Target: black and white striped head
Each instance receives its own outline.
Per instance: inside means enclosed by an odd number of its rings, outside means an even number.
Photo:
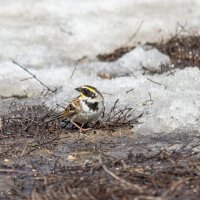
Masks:
[[[83,85],[85,86],[82,86],[74,89],[80,92],[80,96],[82,99],[86,99],[91,102],[99,101],[103,101],[103,97],[102,95],[95,87],[87,85]]]

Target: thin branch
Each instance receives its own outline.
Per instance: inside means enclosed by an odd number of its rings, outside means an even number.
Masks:
[[[0,98],[3,99],[15,98],[20,99],[27,98],[29,97],[25,94],[26,95],[14,95],[14,94],[10,96],[6,96],[0,95]]]
[[[99,157],[99,162],[102,167],[104,170],[106,172],[121,183],[121,184],[129,187],[136,190],[140,193],[143,193],[143,189],[137,184],[133,184],[121,178],[112,172],[103,164],[102,159],[103,158]]]
[[[167,76],[174,75],[176,71],[177,70],[172,71],[170,69],[169,72],[171,73],[167,74]]]
[[[119,99],[117,99],[114,104],[112,108],[111,109],[110,113],[114,111],[118,102],[119,102]]]
[[[158,85],[162,85],[162,84],[152,80],[149,78],[146,79],[149,80],[149,81]]]
[[[126,92],[127,94],[135,89],[133,88],[127,91]]]
[[[37,78],[37,76],[31,72],[26,68],[21,65],[14,60],[11,60],[14,64],[18,66],[28,73],[28,74],[32,76],[32,78],[33,78],[43,86],[49,91],[53,92],[53,93],[57,91],[57,88],[56,88],[53,90],[50,88],[45,84]]]
[[[110,95],[111,96],[113,94],[104,92],[102,94]]]
[[[30,77],[22,79],[19,81],[25,81],[35,78],[33,77]]]
[[[4,123],[4,118],[0,116],[0,132],[3,131]]]
[[[151,102],[152,103],[151,106],[154,102],[152,99],[150,91],[148,94],[149,94],[149,99],[145,101],[142,105],[146,105],[147,102]]]
[[[141,28],[144,22],[145,21],[141,21],[141,22],[136,30],[129,39],[123,46],[127,46],[137,35]]]
[[[76,66],[75,66],[70,77],[70,79],[72,79],[75,72],[77,68]]]

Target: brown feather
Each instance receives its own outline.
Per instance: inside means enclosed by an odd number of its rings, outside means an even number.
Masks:
[[[45,120],[45,122],[49,122],[59,119],[63,119],[61,120],[66,119],[72,117],[73,115],[77,113],[77,112],[80,108],[80,100],[78,99],[74,99],[65,109],[64,111],[57,114],[53,116],[49,119]]]

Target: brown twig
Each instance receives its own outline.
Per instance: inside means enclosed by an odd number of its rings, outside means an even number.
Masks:
[[[144,21],[141,21],[141,22],[136,30],[129,39],[123,46],[128,46],[131,41],[135,38],[141,29],[142,25],[143,25]]]
[[[149,78],[146,79],[149,80],[149,81],[158,85],[162,85],[162,84],[152,80]]]
[[[133,88],[127,91],[126,92],[127,94],[135,89]]]
[[[75,72],[77,68],[77,66],[75,66],[70,77],[70,79],[72,79]]]
[[[26,68],[18,63],[14,60],[11,60],[14,64],[18,66],[25,71],[30,75],[31,75],[32,79],[33,78],[38,82],[44,87],[48,90],[46,91],[49,91],[53,93],[54,93],[58,90],[57,89],[56,87],[54,90],[49,87],[45,84],[39,79],[38,79],[36,75],[31,72]]]
[[[0,98],[3,99],[15,98],[19,99],[28,98],[27,94],[23,95],[16,95],[14,94],[10,96],[6,96],[0,95]]]
[[[116,106],[119,101],[119,99],[117,99],[114,104],[110,111],[111,114],[114,110],[115,110]]]
[[[98,158],[100,164],[104,170],[106,172],[121,183],[123,186],[131,188],[135,190],[140,193],[143,193],[143,191],[142,187],[137,184],[133,184],[121,178],[109,170],[103,163],[101,156],[99,156],[99,160]]]
[[[170,199],[171,198],[167,198],[174,193],[180,186],[186,183],[186,181],[190,180],[192,178],[188,177],[185,177],[187,178],[182,178],[182,179],[177,181],[173,183],[172,184],[170,188],[165,192],[163,192],[165,193],[161,196],[166,199]]]

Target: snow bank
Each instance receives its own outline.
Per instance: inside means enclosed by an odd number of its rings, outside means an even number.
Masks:
[[[80,67],[75,73],[71,79],[73,68],[61,68],[32,70],[37,76],[51,88],[63,86],[61,90],[55,95],[43,100],[48,107],[53,107],[58,103],[63,106],[67,105],[70,100],[78,95],[74,88],[81,85],[88,84],[96,87],[105,95],[106,110],[109,110],[112,106],[116,99],[120,99],[119,106],[129,105],[135,109],[135,116],[144,113],[142,118],[140,120],[141,124],[135,126],[133,132],[137,134],[150,134],[171,133],[179,131],[200,131],[200,125],[199,121],[200,111],[200,94],[199,90],[200,84],[199,80],[200,72],[198,68],[187,68],[183,70],[176,70],[174,75],[165,74],[152,76],[148,75],[144,75],[137,73],[133,76],[116,78],[111,80],[107,79],[103,80],[98,77],[93,73],[87,74],[82,72]],[[1,73],[4,72],[1,82],[0,93],[8,96],[14,94],[20,95],[27,94],[30,96],[39,96],[43,88],[33,79],[22,81],[20,80],[29,77],[26,73],[14,65],[6,63]],[[15,74],[15,76],[8,77],[12,74]],[[41,99],[36,102],[40,103]],[[130,92],[127,92],[132,89],[134,89]]]
[[[174,0],[173,2],[156,0],[108,0],[104,1],[92,0],[67,0],[61,0],[57,1],[53,0],[19,0],[17,1],[11,0],[1,1],[0,2],[0,22],[1,26],[0,37],[0,46],[4,48],[0,52],[0,60],[7,60],[11,58],[18,59],[25,65],[40,68],[52,66],[61,66],[70,64],[83,57],[86,56],[95,61],[97,54],[110,52],[126,43],[132,44],[158,41],[170,37],[171,34],[176,32],[177,24],[186,25],[190,31],[197,31],[200,24],[200,13],[199,11],[200,1],[196,0],[186,1],[188,0]],[[130,41],[129,41],[140,26],[143,21],[143,23],[137,35]]]
[[[92,0],[80,1],[82,0],[72,1],[34,0],[27,1],[23,0],[16,0],[0,1],[0,21],[1,25],[0,38],[1,49],[0,54],[0,95],[6,96],[15,95],[25,95],[35,98],[35,103],[45,102],[47,106],[52,107],[58,103],[64,106],[78,93],[73,89],[79,85],[89,84],[98,88],[104,94],[107,111],[112,106],[116,99],[120,99],[119,105],[129,105],[135,109],[135,115],[144,113],[140,120],[141,124],[137,125],[133,128],[134,134],[161,134],[182,132],[199,132],[200,128],[199,118],[200,112],[200,94],[199,90],[200,86],[199,78],[200,74],[198,68],[187,68],[183,70],[176,70],[174,75],[165,74],[151,76],[142,74],[142,66],[159,69],[161,64],[171,63],[169,57],[160,53],[157,49],[153,49],[146,46],[140,45],[116,61],[109,63],[96,61],[96,54],[110,52],[124,44],[128,41],[141,23],[144,22],[137,35],[129,44],[136,44],[139,40],[141,43],[158,41],[164,37],[169,37],[175,30],[178,22],[183,25],[186,21],[190,30],[195,31],[200,24],[199,1],[176,0],[172,2],[155,0],[146,0],[142,1],[132,0],[110,0],[103,2]],[[32,78],[24,71],[10,61],[11,57],[25,66],[47,85],[52,88],[62,86],[56,95],[41,99],[42,86]],[[128,73],[130,77],[118,77],[114,79],[102,79],[96,75],[100,72],[113,73]],[[89,59],[83,64],[77,64],[77,60],[85,56]],[[6,100],[0,100],[0,110],[6,104]],[[71,75],[76,65],[76,69],[71,79]]]

